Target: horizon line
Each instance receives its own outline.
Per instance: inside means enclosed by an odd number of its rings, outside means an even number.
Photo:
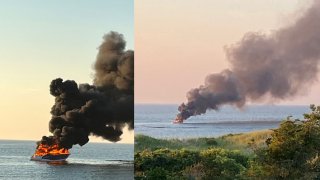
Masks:
[[[106,140],[104,141],[90,141],[86,144],[91,143],[107,144],[125,144],[132,145],[135,143],[129,143],[115,142],[111,142]],[[36,142],[40,140],[26,139],[0,139],[0,141],[32,141]]]
[[[306,104],[284,104],[278,103],[280,104],[270,103],[262,103],[256,104],[252,103],[250,104],[244,105],[244,107],[247,106],[309,106],[314,103]],[[180,104],[171,103],[167,103],[151,102],[136,102],[138,103],[134,103],[134,105],[175,105],[179,106]],[[224,105],[221,106],[232,106],[234,105],[226,104]]]

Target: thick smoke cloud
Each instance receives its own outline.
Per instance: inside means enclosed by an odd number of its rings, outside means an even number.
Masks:
[[[197,88],[190,90],[187,94],[188,103],[180,105],[179,109],[180,113],[177,116],[177,121],[181,122],[191,116],[202,114],[211,109],[216,110],[223,104],[229,104],[241,107],[249,100],[254,102],[257,101],[262,101],[266,99],[276,100],[280,100],[293,97],[302,92],[306,92],[306,87],[317,80],[318,67],[320,59],[320,1],[314,1],[311,7],[304,12],[304,14],[291,25],[280,29],[268,35],[259,33],[247,33],[240,42],[226,48],[226,55],[231,65],[230,70],[225,70],[218,74],[211,74],[206,77],[205,84]]]
[[[88,136],[93,135],[100,136],[107,140],[114,142],[119,141],[123,129],[127,124],[130,130],[134,128],[133,117],[134,112],[133,108],[134,98],[133,88],[134,82],[134,52],[129,50],[125,51],[126,43],[122,35],[116,32],[111,32],[103,37],[104,41],[100,46],[96,61],[94,65],[95,72],[93,85],[85,84],[78,85],[75,81],[69,80],[64,81],[60,78],[53,80],[50,85],[50,94],[55,97],[55,103],[51,110],[52,118],[49,123],[49,131],[54,135],[49,137],[43,137],[40,142],[50,144],[57,143],[62,147],[70,149],[74,144],[84,145],[89,141]]]

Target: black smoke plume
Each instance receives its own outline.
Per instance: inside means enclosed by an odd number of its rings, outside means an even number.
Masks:
[[[179,106],[180,113],[177,115],[176,122],[182,122],[191,116],[203,114],[208,110],[217,110],[221,105],[228,104],[242,107],[248,100],[252,102],[262,101],[267,99],[272,101],[285,99],[293,97],[306,91],[306,88],[317,80],[318,67],[320,59],[320,1],[314,1],[311,7],[306,10],[303,15],[290,25],[275,31],[270,34],[254,33],[249,33],[245,34],[241,41],[231,46],[226,48],[226,52],[227,58],[231,65],[230,69],[217,74],[211,74],[206,77],[204,85],[191,90],[187,94],[187,103]]]
[[[122,34],[115,32],[111,32],[103,37],[103,41],[99,48],[99,50],[94,67],[95,72],[94,76],[93,85],[85,84],[78,85],[74,80],[65,80],[58,78],[52,81],[50,85],[50,94],[55,97],[55,103],[51,110],[52,117],[49,123],[49,131],[54,135],[47,137],[44,136],[40,142],[46,144],[58,143],[61,147],[70,149],[74,144],[84,145],[89,141],[88,136],[93,135],[102,137],[107,140],[114,142],[119,141],[122,134],[122,129],[127,125],[130,130],[134,128],[133,116],[134,98],[133,88],[134,84],[134,52],[130,50],[125,51],[126,43]]]

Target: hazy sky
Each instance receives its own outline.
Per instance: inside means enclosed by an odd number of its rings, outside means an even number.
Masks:
[[[27,1],[15,0],[8,1],[0,0],[0,92],[1,96],[0,105],[1,122],[0,127],[0,139],[31,139],[38,140],[44,135],[49,135],[48,128],[48,123],[50,119],[50,110],[55,98],[49,94],[49,87],[51,80],[60,77],[64,79],[73,79],[79,83],[92,82],[92,76],[93,72],[92,65],[95,59],[97,52],[97,48],[102,41],[102,36],[112,30],[117,31],[123,34],[127,42],[127,49],[134,49],[134,35],[133,0],[127,0],[116,1],[112,0],[83,0],[53,1],[31,0]],[[133,133],[126,132],[122,142],[133,142]]]
[[[246,32],[260,32],[269,33],[278,28],[294,22],[295,18],[300,16],[304,9],[310,5],[310,0],[206,0],[135,0],[135,52],[136,58],[135,75],[135,103],[172,103],[176,104],[186,101],[185,94],[192,88],[197,87],[204,82],[205,76],[211,73],[217,73],[229,66],[223,48],[239,41]],[[318,94],[320,87],[318,82],[311,87],[302,87],[307,94],[290,100],[279,102],[279,104],[307,104],[314,103],[319,104],[320,98]]]

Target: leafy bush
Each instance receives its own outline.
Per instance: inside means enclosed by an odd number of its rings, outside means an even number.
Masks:
[[[320,172],[320,160],[318,156],[320,152],[320,107],[311,106],[311,113],[304,115],[305,120],[293,120],[288,117],[287,121],[282,122],[279,128],[274,130],[267,142],[267,147],[258,149],[257,152],[257,162],[260,163],[264,171],[265,176],[277,178],[310,178],[319,176]]]
[[[219,148],[210,148],[210,149],[199,151],[189,151],[184,149],[178,150],[161,149],[153,151],[147,150],[141,152],[135,153],[135,170],[136,178],[143,178],[147,179],[155,176],[156,171],[162,178],[168,179],[168,177],[183,177],[188,179],[197,177],[200,178],[207,178],[218,177],[227,179],[230,178],[240,176],[246,168],[248,164],[248,157],[244,156],[238,151],[232,151]]]

